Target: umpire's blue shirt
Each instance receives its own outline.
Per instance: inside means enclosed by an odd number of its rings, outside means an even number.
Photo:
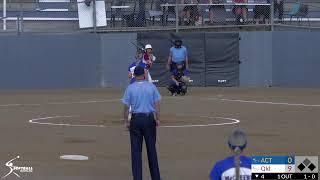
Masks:
[[[181,48],[177,48],[173,47],[170,48],[170,52],[172,57],[172,61],[176,63],[182,62],[186,60],[187,56],[188,56],[186,47],[182,46]]]
[[[161,96],[155,85],[153,83],[146,81],[137,81],[129,85],[126,90],[123,97],[122,102],[128,106],[131,106],[133,114],[134,113],[148,113],[155,112],[155,104],[156,102],[161,100]]]

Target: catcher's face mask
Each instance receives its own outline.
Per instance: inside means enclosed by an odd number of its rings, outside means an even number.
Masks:
[[[184,67],[183,66],[182,64],[178,64],[177,67],[178,70],[180,70]]]

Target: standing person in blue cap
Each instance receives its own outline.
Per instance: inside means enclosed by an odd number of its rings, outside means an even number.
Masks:
[[[228,144],[234,155],[226,158],[223,160],[217,162],[214,166],[210,173],[210,180],[231,180],[229,179],[238,180],[251,180],[251,167],[252,161],[249,157],[242,155],[243,151],[246,147],[247,143],[247,138],[246,134],[242,131],[241,130],[237,130],[229,137]]]
[[[130,135],[131,149],[132,167],[132,171],[134,180],[142,180],[142,152],[143,138],[145,141],[147,150],[150,173],[153,180],[160,180],[160,173],[158,163],[157,153],[156,148],[156,141],[157,127],[160,123],[160,104],[161,96],[155,85],[153,83],[146,81],[145,73],[145,69],[140,66],[136,66],[134,70],[134,74],[136,81],[128,86],[126,90],[122,99],[124,106],[124,121],[125,127],[129,129]],[[131,120],[128,120],[129,108],[130,106],[132,109],[132,115]]]
[[[143,52],[141,50],[137,50],[136,56],[135,57],[135,61],[129,65],[128,70],[128,77],[130,81],[130,85],[131,84],[136,81],[134,74],[134,70],[137,66],[141,66],[146,69],[147,69],[146,65],[147,64],[143,63]],[[148,74],[146,71],[146,75]]]

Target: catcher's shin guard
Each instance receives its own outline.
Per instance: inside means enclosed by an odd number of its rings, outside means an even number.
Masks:
[[[167,86],[167,88],[170,92],[172,94],[176,93],[176,91],[174,87],[172,86],[174,85],[171,85]]]
[[[181,94],[181,86],[180,85],[178,86],[174,85],[170,85],[168,88],[168,89],[171,93],[172,95]]]
[[[185,95],[187,92],[187,85],[186,84],[182,84],[180,87],[180,89],[181,95]]]

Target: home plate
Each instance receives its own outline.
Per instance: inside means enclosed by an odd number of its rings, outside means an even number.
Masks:
[[[63,155],[59,157],[61,158],[59,159],[68,160],[76,160],[81,161],[90,159],[86,156],[80,155]]]

